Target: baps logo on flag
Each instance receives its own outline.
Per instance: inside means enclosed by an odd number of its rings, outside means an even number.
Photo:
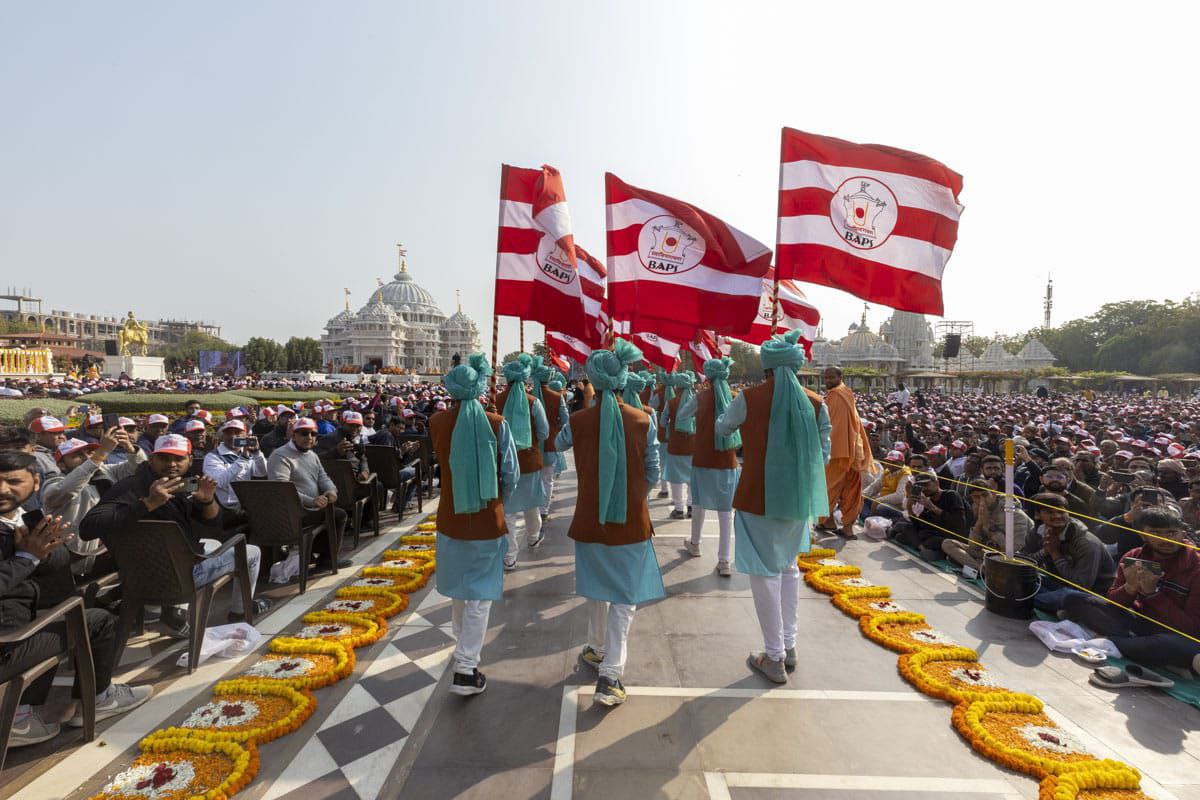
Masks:
[[[567,253],[563,249],[557,240],[553,239],[550,235],[543,234],[539,242],[535,257],[538,266],[545,275],[555,282],[566,285],[570,284],[576,278],[576,272]]]
[[[769,324],[772,322],[772,317],[774,313],[774,298],[768,293],[761,298],[758,313],[759,320]]]
[[[703,238],[692,228],[673,216],[662,215],[651,218],[643,224],[638,236],[638,256],[644,268],[655,274],[678,274],[692,269],[699,264],[705,252],[706,246]]]
[[[836,232],[845,242],[858,249],[873,249],[883,244],[890,236],[896,224],[899,205],[891,189],[881,181],[870,177],[856,176],[845,180],[834,193],[830,203],[830,219]]]

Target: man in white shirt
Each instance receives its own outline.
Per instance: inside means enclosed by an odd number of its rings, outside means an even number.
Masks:
[[[216,449],[206,454],[203,464],[203,472],[217,483],[216,498],[221,508],[221,525],[227,529],[244,521],[244,514],[232,486],[232,482],[249,480],[253,477],[265,478],[267,474],[267,461],[260,449],[256,437],[247,436],[245,423],[238,419],[231,419],[220,428],[221,443]],[[239,440],[244,440],[242,446],[237,446]]]

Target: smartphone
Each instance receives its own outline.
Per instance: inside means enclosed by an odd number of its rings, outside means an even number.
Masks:
[[[26,529],[31,532],[35,529],[37,525],[41,523],[45,516],[43,510],[38,509],[22,513],[22,521]]]
[[[1128,557],[1122,559],[1122,565],[1128,567],[1135,564],[1143,567],[1158,577],[1163,575],[1163,566],[1158,562],[1142,559]]]
[[[1111,478],[1115,481],[1122,484],[1131,484],[1134,480],[1136,476],[1133,472],[1113,470],[1109,473]]]
[[[102,415],[103,419],[103,428],[106,432],[112,428],[119,426],[119,419],[120,415],[115,413],[106,413]]]

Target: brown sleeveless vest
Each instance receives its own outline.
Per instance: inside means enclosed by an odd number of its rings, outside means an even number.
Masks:
[[[518,451],[518,461],[521,475],[540,471],[544,465],[542,455],[537,446],[536,439],[536,432],[532,431],[532,409],[535,402],[534,395],[525,391],[531,411],[531,432],[534,442],[532,446]],[[498,408],[502,411],[505,407],[512,387],[510,386],[501,391],[497,399]]]
[[[430,437],[441,468],[441,487],[437,515],[438,531],[451,538],[466,540],[486,540],[495,539],[506,534],[502,503],[497,499],[490,501],[484,510],[471,514],[458,514],[454,512],[453,491],[453,477],[451,473],[450,450],[453,429],[461,408],[456,403],[451,409],[435,413],[429,420]],[[501,415],[487,412],[488,421],[499,442],[500,428],[504,420]]]
[[[761,383],[744,391],[747,408],[746,419],[740,429],[743,445],[743,457],[742,470],[733,501],[733,508],[760,516],[765,514],[765,460],[774,387],[774,376]],[[812,404],[818,421],[822,402],[816,393],[805,390],[806,395]]]
[[[682,396],[677,395],[669,402],[669,416],[670,430],[667,441],[667,452],[671,455],[692,455],[694,434],[679,432],[676,428],[676,417]]]
[[[715,395],[710,387],[697,395],[698,405],[695,417],[696,423],[696,433],[693,439],[692,466],[700,468],[734,470],[738,465],[736,448],[722,451],[715,450]]]
[[[542,401],[549,425],[549,435],[544,444],[544,452],[556,452],[555,440],[562,427],[558,423],[561,405],[563,401],[561,392],[554,391],[543,385],[542,390]]]
[[[654,386],[645,386],[638,395],[644,407],[649,408],[650,400],[654,390]]]
[[[625,524],[609,522],[601,526],[599,522],[599,452],[600,404],[571,414],[570,420],[578,482],[578,493],[575,511],[568,535],[576,541],[609,545],[633,544],[650,538],[653,534],[646,500],[647,488],[644,469],[644,458],[650,421],[648,415],[619,401],[624,431],[627,474],[626,492],[627,514]]]

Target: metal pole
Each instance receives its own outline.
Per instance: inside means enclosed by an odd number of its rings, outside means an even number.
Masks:
[[[1014,514],[1015,508],[1014,495],[1014,445],[1012,439],[1008,437],[1004,444],[1005,474],[1005,554],[1008,559],[1013,559],[1015,551],[1014,530]]]

